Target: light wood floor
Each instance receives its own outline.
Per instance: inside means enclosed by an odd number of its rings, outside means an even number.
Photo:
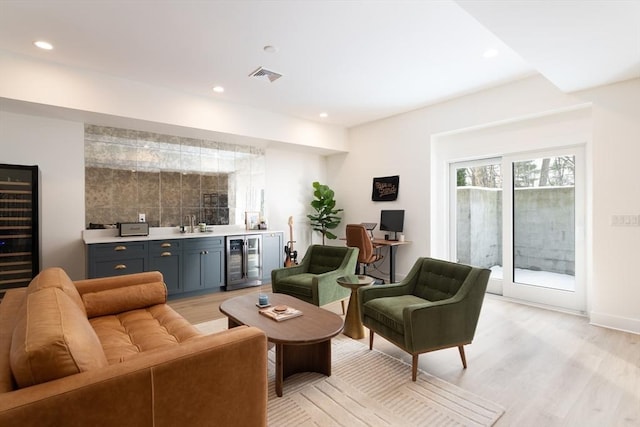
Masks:
[[[419,365],[422,370],[503,406],[507,410],[495,426],[640,426],[640,336],[588,325],[586,318],[510,302],[487,294],[473,344],[465,347],[469,369],[463,370],[457,349],[447,349],[421,355]],[[200,297],[171,301],[170,305],[194,324],[224,316],[217,309],[224,299],[241,294],[260,292],[260,287]],[[410,356],[376,335],[373,347],[410,363]],[[340,314],[340,303],[335,303],[324,307]],[[407,382],[411,377],[410,368],[407,368]],[[271,287],[267,285],[261,288],[267,292]],[[368,345],[368,337],[360,341]]]

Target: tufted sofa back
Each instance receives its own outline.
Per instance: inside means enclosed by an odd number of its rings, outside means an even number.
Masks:
[[[421,298],[431,301],[437,301],[449,298],[456,294],[472,269],[470,266],[435,259],[425,258],[422,263],[414,288],[413,294]]]
[[[348,253],[353,251],[353,248],[332,246],[314,245],[309,248],[310,254],[308,272],[312,274],[320,274],[339,269],[347,256]]]

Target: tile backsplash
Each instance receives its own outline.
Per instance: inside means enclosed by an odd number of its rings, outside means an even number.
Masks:
[[[189,223],[184,216],[195,215],[196,221],[211,224],[243,224],[245,211],[262,212],[264,193],[264,152],[259,148],[107,127],[87,125],[85,129],[85,219],[87,228],[92,224],[113,224],[119,222],[136,222],[140,213],[144,213],[150,226],[171,227]]]

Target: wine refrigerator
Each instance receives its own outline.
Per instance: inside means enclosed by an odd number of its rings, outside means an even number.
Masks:
[[[236,235],[236,236],[226,236],[226,290],[233,290],[253,286],[258,286],[262,284],[262,235]]]
[[[39,261],[38,184],[38,167],[0,164],[0,294],[4,294],[5,289],[27,286],[39,271]]]

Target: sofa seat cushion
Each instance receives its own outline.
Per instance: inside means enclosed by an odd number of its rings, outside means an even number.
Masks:
[[[302,273],[293,275],[280,279],[278,284],[279,292],[285,293],[292,296],[301,297],[305,297],[302,299],[312,298],[312,282],[316,275],[311,273]]]
[[[184,318],[167,305],[159,304],[147,308],[134,310],[118,314],[92,318],[89,321],[96,333],[101,344],[109,364],[119,363],[137,356],[143,352],[165,347],[176,346],[186,341],[203,335]]]
[[[373,299],[365,303],[362,308],[363,315],[370,318],[374,321],[379,323],[392,330],[400,335],[404,335],[404,330],[403,309],[409,305],[418,304],[424,304],[428,301],[410,294],[391,297],[386,297]]]
[[[10,353],[10,363],[12,372],[17,384],[21,388],[45,382],[78,373],[107,366],[107,360],[98,339],[85,314],[71,298],[62,290],[56,287],[48,287],[26,295],[26,299],[20,308],[16,325],[13,332]]]

